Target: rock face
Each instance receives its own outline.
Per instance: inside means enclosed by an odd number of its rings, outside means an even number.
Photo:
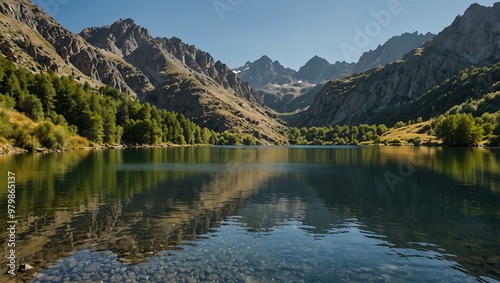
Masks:
[[[330,64],[327,60],[317,56],[315,56],[304,65],[304,66],[300,68],[296,75],[296,78],[303,81],[306,81],[312,84],[317,84],[322,82],[339,78],[345,76],[350,75],[355,64],[343,62],[337,62],[334,64]]]
[[[381,46],[379,45],[377,49],[366,52],[362,55],[353,70],[354,73],[364,72],[374,68],[383,66],[389,63],[394,62],[402,58],[407,53],[414,49],[419,47],[428,41],[432,39],[435,35],[431,33],[422,34],[416,33],[405,33],[399,36],[393,37]]]
[[[153,38],[146,29],[138,26],[130,19],[120,20],[110,26],[84,29],[79,35],[71,33],[31,2],[27,0],[16,1],[8,0],[0,2],[0,51],[16,63],[29,68],[35,72],[51,70],[63,75],[72,75],[82,81],[89,81],[98,86],[105,84],[116,88],[165,109],[182,113],[199,124],[221,132],[236,127],[243,131],[251,133],[260,132],[264,143],[282,141],[282,136],[274,131],[279,124],[268,116],[269,111],[263,104],[261,97],[222,62],[214,60],[209,54],[183,42],[177,38]]]
[[[179,38],[152,38],[147,30],[136,25],[132,19],[118,20],[113,25],[99,28],[86,28],[80,34],[86,41],[95,46],[119,56],[140,69],[151,81],[156,86],[164,85],[165,77],[163,73],[178,72],[178,68],[186,70],[185,75],[192,75],[206,84],[211,80],[215,81],[218,85],[216,86],[232,92],[239,97],[245,98],[254,103],[263,105],[260,98],[248,84],[240,79],[222,62],[214,60],[209,53],[201,51],[194,46],[185,44]]]
[[[46,14],[38,7],[29,1],[21,1],[5,0],[0,5],[0,13],[5,20],[3,31],[7,38],[15,36],[8,27],[15,27],[21,29],[23,36],[25,40],[14,42],[13,50],[17,48],[26,53],[43,69],[51,69],[60,73],[70,70],[73,75],[80,74],[129,93],[140,93],[151,88],[149,80],[135,67],[125,62],[108,57],[99,49],[92,46],[80,37],[68,31]],[[16,62],[16,55],[12,54],[9,58]]]
[[[116,56],[139,69],[152,83],[154,90],[142,93],[140,97],[165,109],[182,113],[201,125],[220,131],[228,130],[236,126],[255,125],[262,123],[271,123],[269,128],[277,124],[267,117],[261,97],[247,83],[238,78],[236,74],[220,61],[215,61],[209,53],[202,51],[191,45],[186,44],[177,38],[152,38],[147,30],[136,25],[132,19],[118,20],[110,26],[84,29],[80,34],[87,42]]]
[[[468,9],[463,16],[458,16],[451,25],[421,47],[409,52],[400,61],[344,79],[328,82],[315,99],[313,103],[301,118],[301,125],[330,125],[340,123],[352,124],[357,123],[369,123],[371,116],[385,109],[395,109],[416,99],[427,91],[437,86],[452,76],[457,74],[462,70],[473,65],[478,66],[490,66],[500,61],[500,3],[496,3],[493,7],[485,7],[475,4]]]

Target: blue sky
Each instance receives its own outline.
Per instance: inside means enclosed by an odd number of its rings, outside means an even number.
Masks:
[[[492,6],[495,1],[491,0],[468,1],[462,0],[355,0],[344,1],[330,0],[145,0],[141,1],[133,0],[33,0],[64,26],[73,32],[78,33],[85,27],[109,25],[121,18],[132,18],[139,25],[148,29],[153,36],[166,37],[179,37],[185,42],[210,53],[216,60],[220,60],[230,67],[237,67],[266,55],[288,67],[297,69],[315,55],[325,58],[332,63],[336,61],[357,61],[362,52],[375,48],[386,41],[391,37],[405,32],[438,33],[460,15],[474,2],[486,6]]]

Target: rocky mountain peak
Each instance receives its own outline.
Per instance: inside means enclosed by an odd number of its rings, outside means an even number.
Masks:
[[[425,34],[421,34],[417,32],[411,33],[404,33],[401,35],[390,38],[387,42],[382,45],[380,45],[375,49],[364,53],[360,58],[353,71],[355,73],[359,73],[378,67],[383,66],[389,63],[402,59],[403,56],[410,51],[422,45],[433,38],[435,34],[429,33]]]
[[[271,63],[273,62],[272,59],[267,56],[268,55],[263,55],[261,58],[256,61],[257,62],[271,62]]]
[[[4,24],[0,27],[0,31],[7,39],[14,35],[19,36],[19,40],[6,40],[2,42],[3,50],[10,50],[8,58],[13,61],[29,68],[34,71],[50,69],[60,74],[66,75],[70,74],[83,81],[96,81],[119,89],[132,95],[139,93],[151,87],[149,80],[134,67],[124,62],[108,56],[100,49],[91,45],[81,37],[69,31],[62,26],[40,8],[28,0],[3,0],[0,6],[0,14],[5,16],[2,20]]]
[[[428,91],[441,84],[451,77],[472,66],[481,67],[488,67],[500,61],[500,4],[496,3],[493,7],[484,7],[477,5],[473,5],[461,16],[457,17],[452,24],[419,48],[413,49],[404,56],[402,60],[386,65],[382,68],[356,74],[343,80],[332,81],[325,85],[306,112],[303,121],[303,125],[330,125],[340,123],[348,124],[373,122],[370,118],[382,112],[386,113],[393,112],[410,103],[417,100]],[[382,55],[384,48],[379,48],[372,53],[380,52]]]
[[[240,79],[222,62],[214,60],[211,55],[183,42],[177,38],[153,38],[146,29],[139,26],[131,19],[121,19],[108,26],[84,29],[80,34],[74,34],[66,29],[29,0],[3,0],[0,4],[0,16],[2,20],[0,27],[0,53],[19,65],[25,66],[34,72],[50,69],[61,75],[71,75],[78,80],[99,86],[108,85],[165,109],[181,113],[201,125],[219,131],[237,128],[250,133],[260,132],[263,143],[269,143],[284,138],[273,129],[279,124],[267,115],[261,99],[251,87]]]
[[[316,55],[307,62],[304,66],[300,68],[295,77],[300,80],[306,81],[312,84],[317,84],[326,81],[336,79],[343,76],[351,74],[354,64],[350,64],[345,62],[337,62],[334,64],[330,64],[327,60]]]
[[[327,68],[330,64],[327,60],[316,55],[308,61],[305,65],[300,68],[298,72],[299,74],[306,71],[307,70],[318,69],[322,69]]]
[[[286,68],[277,61],[273,61],[272,59],[265,55],[264,54],[261,58],[253,62],[254,63],[248,62],[243,66],[233,70],[241,79],[248,82],[253,88],[260,89],[264,88],[267,84],[276,84],[280,85],[290,83],[294,81],[293,76],[296,72],[292,69]]]
[[[153,39],[152,37],[146,29],[139,26],[131,19],[121,19],[111,25],[98,28],[97,27],[87,28],[81,31],[80,34],[86,41],[95,46],[123,57],[128,55],[138,48],[139,46],[148,42]]]
[[[500,3],[495,3],[493,7],[487,7],[476,4],[472,4],[465,12],[463,16],[458,16],[452,24],[435,37],[432,43],[432,50],[439,49],[456,54],[475,65],[489,65],[500,60],[500,46],[498,43],[498,36],[500,33]]]

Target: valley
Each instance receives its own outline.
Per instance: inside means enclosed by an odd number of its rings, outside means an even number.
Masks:
[[[307,144],[347,144],[368,143],[383,144],[390,141],[374,131],[372,136],[348,136],[332,130],[334,126],[354,127],[383,125],[391,131],[399,121],[411,126],[416,120],[430,121],[441,115],[472,114],[477,127],[485,127],[478,141],[469,145],[486,144],[495,145],[499,124],[499,85],[498,58],[499,3],[490,8],[474,4],[439,34],[412,32],[393,37],[373,50],[364,53],[356,64],[338,61],[333,64],[318,56],[312,58],[296,71],[264,55],[260,59],[232,69],[206,52],[184,42],[180,38],[153,37],[146,28],[139,26],[131,19],[120,19],[109,26],[84,28],[79,34],[71,33],[32,2],[7,0],[0,7],[0,16],[2,20],[0,44],[3,56],[15,65],[4,70],[2,89],[2,107],[9,111],[15,110],[32,119],[34,124],[39,119],[28,106],[19,104],[21,99],[28,100],[37,105],[40,101],[45,118],[52,117],[46,99],[26,77],[27,72],[63,76],[83,85],[89,95],[86,102],[101,124],[97,126],[97,136],[81,129],[88,127],[62,113],[64,120],[50,119],[55,126],[62,126],[69,136],[77,134],[83,146],[99,146],[106,140],[112,144],[149,141],[161,143],[247,144],[273,145],[295,143],[299,137],[291,132],[306,127],[303,133],[315,132],[315,126],[333,134],[301,140]],[[119,121],[118,115],[111,118],[93,103],[102,92],[104,86],[115,88],[127,96],[160,111],[164,110],[182,115],[198,126],[200,130],[183,129],[183,140],[174,138],[167,127],[161,128],[162,121],[158,117],[153,121],[161,132],[147,133],[155,139],[101,139],[111,134],[106,132],[108,120]],[[424,143],[432,144],[442,136],[433,129],[428,129],[418,137]],[[5,130],[2,138],[5,145],[22,144],[15,135]],[[121,136],[134,122],[132,116],[117,124]],[[216,139],[202,139],[200,134],[204,128]],[[13,89],[11,72],[21,84],[19,90]],[[12,132],[22,132],[20,124],[11,124]],[[148,114],[141,119],[151,120]]]
[[[1,0],[0,5],[0,161],[5,189],[0,191],[0,215],[9,217],[0,226],[9,233],[0,233],[2,249],[0,282],[378,282],[500,282],[500,40],[500,4],[485,0],[473,5],[464,1],[313,1],[197,1],[131,1]],[[348,46],[360,51],[359,57],[351,59],[342,48]]]

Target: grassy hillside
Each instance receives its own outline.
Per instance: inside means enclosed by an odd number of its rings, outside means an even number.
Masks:
[[[392,128],[382,135],[381,137],[384,142],[388,142],[397,143],[398,141],[402,144],[414,144],[417,140],[422,144],[439,143],[443,141],[431,132],[433,119],[428,121],[426,121],[405,126],[397,128]]]
[[[96,145],[87,139],[76,134],[69,133],[61,126],[49,126],[49,131],[41,131],[46,122],[36,122],[24,115],[12,109],[8,109],[4,107],[0,107],[0,121],[2,125],[0,127],[0,154],[25,152],[26,150],[41,151],[45,151],[49,149],[57,150],[64,149],[82,149],[91,147]],[[64,139],[61,147],[57,146],[53,148],[47,148],[42,145],[42,141],[46,144],[46,140],[52,136],[56,137],[58,135]]]

